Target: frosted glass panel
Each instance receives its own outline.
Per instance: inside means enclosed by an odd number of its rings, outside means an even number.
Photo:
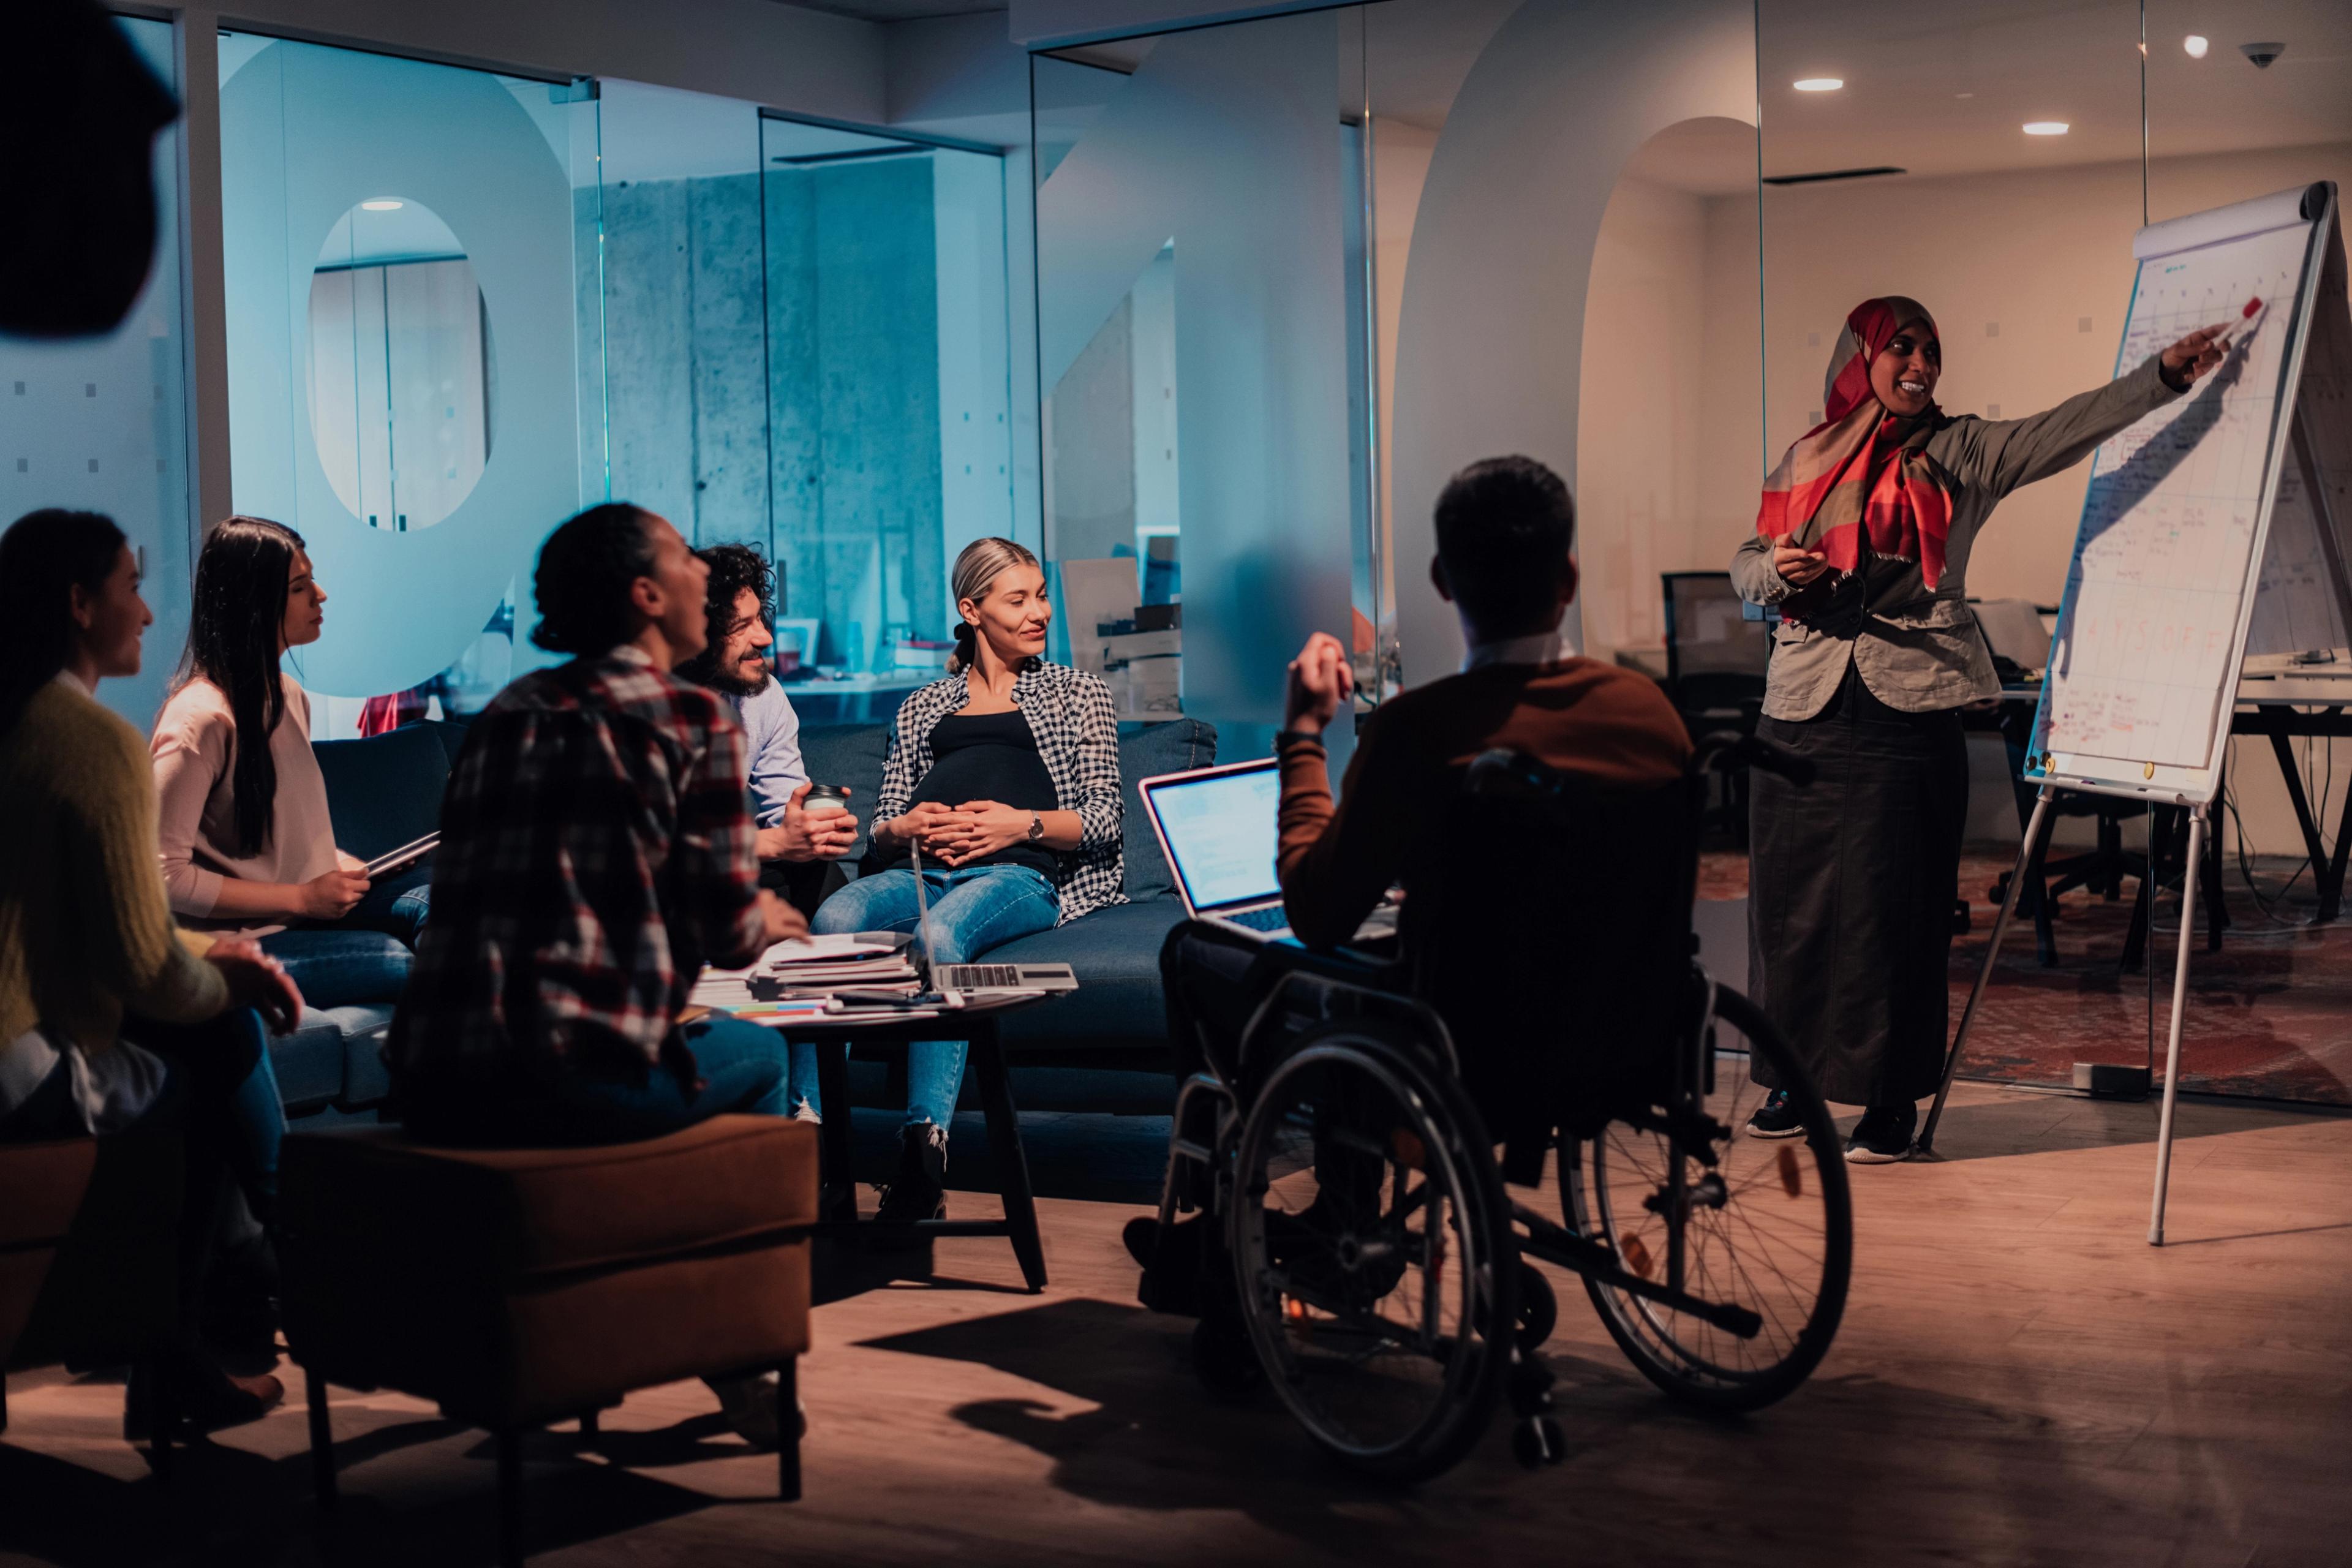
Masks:
[[[1041,56],[1031,62],[1043,180],[1036,191],[1041,385],[1045,389],[1046,542],[1057,566],[1070,658],[1104,669],[1132,718],[1165,713],[1171,682],[1155,664],[1181,646],[1182,710],[1223,725],[1265,728],[1279,721],[1284,667],[1311,630],[1351,637],[1351,581],[1370,506],[1360,441],[1351,453],[1351,420],[1362,422],[1368,359],[1362,341],[1361,240],[1360,152],[1342,119],[1361,95],[1360,20],[1351,11],[1286,17],[1124,42],[1087,51],[1088,64]],[[1165,601],[1181,597],[1181,631]]]
[[[175,123],[157,135],[153,148],[157,218],[156,251],[145,288],[119,328],[103,338],[51,342],[0,337],[0,528],[29,510],[53,506],[96,510],[112,517],[144,558],[146,595],[157,619],[146,635],[142,675],[103,683],[100,696],[142,731],[152,720],[186,637],[190,563],[190,501],[186,459],[185,340],[178,259],[178,129]],[[173,35],[167,22],[116,18],[142,58],[167,84],[173,80]]]
[[[806,652],[783,677],[807,722],[887,718],[906,691],[938,677],[956,619],[947,577],[955,556],[972,538],[1013,534],[1003,160],[992,154],[769,117],[761,126],[771,555],[779,566],[782,603]]]
[[[345,700],[479,684],[486,637],[525,662],[537,656],[511,634],[532,624],[529,571],[538,544],[558,521],[603,493],[602,370],[594,267],[579,267],[574,244],[596,237],[596,102],[572,87],[282,40],[225,35],[222,48],[223,226],[229,331],[233,495],[237,510],[282,521],[304,534],[331,601],[325,637],[289,663],[314,691]],[[387,238],[371,231],[380,223],[412,226]],[[454,681],[444,674],[467,659],[474,673]]]

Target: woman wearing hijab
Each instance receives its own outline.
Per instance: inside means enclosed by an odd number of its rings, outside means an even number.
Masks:
[[[1909,1154],[1918,1100],[1936,1091],[1947,1037],[1949,925],[1969,789],[1959,708],[1999,692],[1990,656],[1966,604],[1965,570],[1978,531],[2011,489],[2063,470],[2221,363],[2220,327],[2192,333],[2116,381],[2028,418],[2002,422],[1945,414],[1933,400],[1942,363],[1935,320],[1916,300],[1893,296],[1866,300],[1849,315],[1828,369],[1823,422],[1793,444],[1766,483],[1755,533],[1732,558],[1733,583],[1745,600],[1780,610],[1759,732],[1813,761],[1815,780],[1801,789],[1760,771],[1753,780],[1750,892],[1750,990],[1797,1049],[1825,1100],[1866,1108],[1846,1147],[1850,1162],[1883,1164]],[[1751,1136],[1798,1137],[1804,1128],[1778,1091],[1750,1119]]]

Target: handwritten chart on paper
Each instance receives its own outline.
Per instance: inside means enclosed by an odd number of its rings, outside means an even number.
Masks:
[[[2154,412],[2097,448],[2057,636],[2036,751],[2129,763],[2200,768],[2211,763],[2219,707],[2234,687],[2234,658],[2266,485],[2280,446],[2273,428],[2292,347],[2312,225],[2290,211],[2279,226],[2143,258],[2118,369],[2129,370],[2196,328],[2243,320],[2250,301],[2262,304],[2221,365],[2188,395]]]

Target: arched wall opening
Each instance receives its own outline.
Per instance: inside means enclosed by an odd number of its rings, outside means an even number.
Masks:
[[[1752,527],[1762,460],[1762,389],[1759,322],[1756,128],[1744,121],[1711,115],[1678,121],[1650,137],[1626,163],[1599,223],[1584,302],[1575,450],[1584,652],[1606,659],[1623,650],[1638,658],[1664,645],[1662,572],[1725,569],[1733,550]]]
[[[1578,465],[1588,288],[1603,216],[1629,163],[1658,133],[1692,120],[1750,121],[1756,101],[1754,11],[1735,0],[1656,0],[1644,6],[1598,10],[1530,3],[1511,14],[1469,69],[1436,144],[1417,206],[1397,329],[1391,485],[1396,623],[1403,685],[1421,685],[1458,667],[1463,644],[1456,616],[1428,584],[1433,505],[1447,477],[1467,461],[1515,451],[1548,463],[1580,490]],[[1760,443],[1752,420],[1737,443],[1754,479]],[[1581,630],[1573,607],[1563,631],[1580,647]],[[1755,377],[1752,346],[1744,376]]]

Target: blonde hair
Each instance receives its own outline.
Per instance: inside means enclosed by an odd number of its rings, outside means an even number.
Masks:
[[[1028,549],[1011,540],[989,535],[971,542],[958,555],[951,574],[951,592],[960,610],[954,633],[955,648],[946,666],[951,675],[971,668],[976,663],[977,628],[961,616],[961,605],[967,600],[978,604],[1003,572],[1017,565],[1043,570],[1037,558]]]

